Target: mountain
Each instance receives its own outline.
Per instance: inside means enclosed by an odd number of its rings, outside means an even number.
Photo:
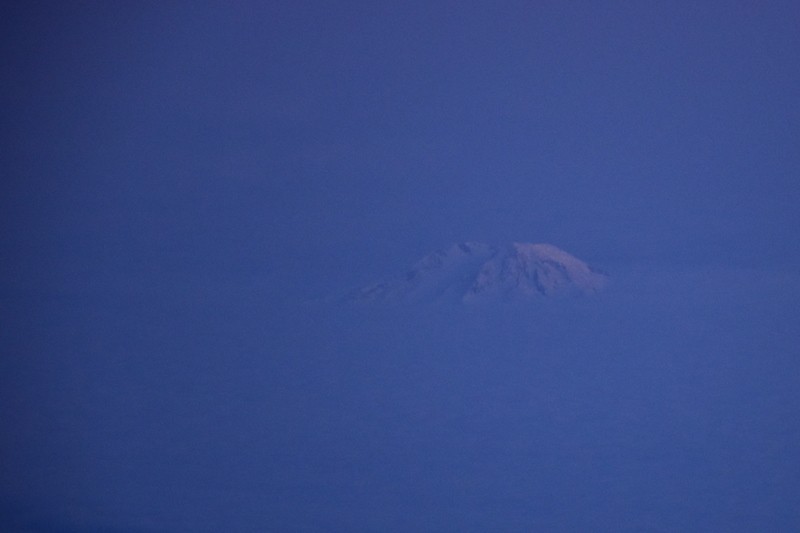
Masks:
[[[355,301],[406,301],[452,299],[468,302],[486,299],[521,299],[549,297],[571,294],[593,294],[601,290],[606,283],[607,277],[572,255],[550,244],[513,243],[502,245],[494,245],[476,242],[462,242],[436,251],[419,260],[400,278],[373,284],[351,292],[349,299]]]

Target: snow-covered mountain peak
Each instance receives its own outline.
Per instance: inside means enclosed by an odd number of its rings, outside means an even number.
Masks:
[[[496,249],[489,245],[478,242],[464,242],[451,245],[427,255],[415,263],[409,273],[420,272],[444,268],[476,257],[489,257],[495,253]]]
[[[452,299],[469,302],[491,298],[527,298],[568,294],[590,294],[598,292],[606,283],[606,276],[590,268],[587,264],[568,253],[550,244],[512,243],[500,246],[477,242],[463,242],[443,248],[425,256],[415,263],[402,278],[374,284],[355,291],[351,296],[351,300],[362,301],[384,300],[389,301]]]
[[[513,243],[483,264],[468,292],[464,295],[464,299],[469,300],[489,295],[502,296],[549,296],[565,293],[578,293],[591,294],[600,290],[605,285],[606,277],[590,268],[587,264],[568,253],[550,244]]]

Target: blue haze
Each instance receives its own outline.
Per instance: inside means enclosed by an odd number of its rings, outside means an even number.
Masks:
[[[800,9],[795,2],[711,2],[682,6],[651,2],[404,2],[398,3],[224,2],[38,2],[7,4],[2,7],[0,164],[0,529],[26,531],[792,531],[800,528],[800,343],[798,338],[800,190]],[[394,275],[437,247],[466,240],[550,242],[610,273],[610,289],[594,299],[462,307],[447,302],[366,308],[321,303],[328,295]]]

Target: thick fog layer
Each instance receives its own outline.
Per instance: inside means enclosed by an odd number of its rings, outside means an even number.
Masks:
[[[797,328],[798,277],[781,271],[714,269],[702,271],[617,271],[605,293],[589,298],[467,305],[451,302],[392,304],[277,303],[256,287],[180,283],[128,292],[105,288],[92,293],[42,296],[15,301],[20,313],[6,319],[5,345],[28,357],[4,359],[2,424],[16,431],[3,433],[5,522],[21,529],[171,531],[525,531],[708,531],[791,530],[798,523],[800,406]],[[34,320],[46,307],[49,322]]]

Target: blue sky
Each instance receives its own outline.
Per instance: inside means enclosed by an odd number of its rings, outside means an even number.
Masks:
[[[644,2],[357,3],[334,6],[311,2],[171,3],[24,4],[5,9],[3,57],[9,75],[3,89],[5,162],[3,242],[7,252],[29,270],[44,258],[59,258],[66,278],[94,269],[296,270],[299,264],[327,265],[327,271],[381,271],[450,242],[469,240],[552,242],[594,262],[796,263],[800,254],[790,229],[798,226],[798,174],[798,7],[792,3],[706,2],[697,5]]]

